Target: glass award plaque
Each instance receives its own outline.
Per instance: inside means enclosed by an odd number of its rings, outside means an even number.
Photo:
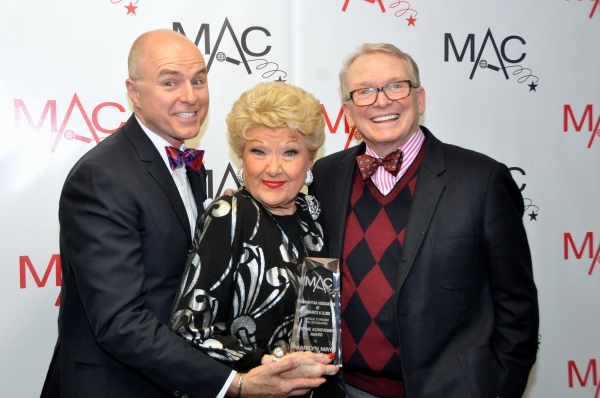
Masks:
[[[341,319],[340,296],[340,268],[338,259],[306,257],[302,265],[295,316],[290,347],[292,352],[301,350],[322,353],[332,353],[336,354],[331,364],[342,367],[341,346]]]

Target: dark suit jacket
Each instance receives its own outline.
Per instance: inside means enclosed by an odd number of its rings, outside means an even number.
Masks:
[[[191,231],[184,206],[170,172],[153,144],[132,116],[124,126],[82,157],[71,170],[64,185],[59,204],[60,244],[63,276],[58,324],[59,337],[42,396],[47,397],[160,397],[187,394],[191,397],[215,397],[231,372],[230,368],[214,361],[171,332],[166,325],[191,245]],[[187,171],[199,212],[203,212],[203,202],[206,198],[205,168],[198,173]]]
[[[522,396],[537,350],[538,314],[537,293],[533,279],[530,253],[522,219],[524,208],[522,197],[506,166],[478,153],[440,142],[426,128],[421,127],[426,135],[426,146],[410,211],[401,261],[398,265],[398,278],[395,290],[398,334],[402,356],[402,367],[407,397],[412,398],[485,398],[490,397],[513,398]],[[355,156],[366,150],[364,144],[326,157],[315,163],[313,191],[321,203],[325,241],[332,257],[341,259],[345,226],[349,210],[349,198],[356,165]]]

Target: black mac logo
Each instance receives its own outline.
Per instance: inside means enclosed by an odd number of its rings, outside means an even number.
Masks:
[[[324,292],[330,292],[332,287],[332,278],[324,278],[320,275],[317,274],[317,276],[310,277],[308,276],[304,276],[304,287],[313,287],[313,292],[316,290],[320,290]]]
[[[204,54],[209,56],[207,67],[209,72],[215,59],[220,62],[227,62],[237,66],[243,64],[248,75],[252,73],[252,65],[255,70],[262,70],[262,77],[265,78],[277,77],[281,81],[288,75],[285,71],[279,69],[279,65],[264,58],[259,58],[266,56],[271,50],[272,46],[257,43],[264,42],[266,37],[271,37],[271,33],[266,28],[258,26],[252,26],[245,29],[239,37],[234,30],[229,20],[226,18],[219,32],[215,45],[211,49],[211,35],[210,24],[201,24],[194,42],[202,51],[200,44],[203,37]],[[187,36],[181,23],[179,22],[173,22],[173,30]],[[236,55],[227,54],[218,49],[223,45],[235,49]],[[230,41],[227,45],[224,41]],[[248,58],[248,56],[253,57],[257,58]]]
[[[524,209],[526,214],[530,217],[530,221],[537,221],[537,217],[539,214],[539,207],[533,203],[532,199],[524,197]],[[509,170],[512,173],[516,172],[519,174],[515,179],[515,174],[512,174],[515,181],[518,185],[520,179],[521,180],[527,175],[524,169],[520,167],[510,167]],[[519,186],[519,190],[523,193],[526,187],[527,183],[523,183]]]
[[[476,58],[475,55],[475,33],[468,34],[465,42],[460,53],[453,37],[451,33],[445,33],[444,44],[444,61],[449,62],[451,48],[455,57],[458,62],[462,62],[469,50],[469,61],[474,63],[470,74],[469,79],[473,79],[478,67],[496,72],[501,72],[505,79],[509,80],[509,70],[512,75],[524,74],[517,79],[517,83],[523,83],[529,80],[529,91],[536,91],[537,84],[539,78],[533,75],[531,69],[523,67],[519,64],[525,60],[527,54],[519,48],[527,44],[522,37],[515,35],[508,36],[501,41],[499,47],[490,29],[488,28]],[[491,56],[491,58],[483,59],[484,51],[489,44],[490,48],[486,53],[486,57]]]

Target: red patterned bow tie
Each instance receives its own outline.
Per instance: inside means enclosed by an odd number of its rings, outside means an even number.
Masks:
[[[401,166],[403,158],[403,153],[399,148],[397,150],[389,154],[382,159],[381,159],[365,154],[360,155],[356,157],[357,162],[362,179],[366,180],[372,176],[379,166],[383,166],[388,172],[395,176],[397,176]]]
[[[183,151],[171,146],[166,146],[165,148],[167,152],[169,163],[172,170],[176,169],[180,165],[184,164],[196,172],[199,171],[202,166],[202,161],[204,153],[204,150],[198,150],[191,148],[186,149]]]

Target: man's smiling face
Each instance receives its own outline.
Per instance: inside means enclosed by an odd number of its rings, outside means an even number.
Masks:
[[[150,130],[162,137],[178,149],[184,141],[196,137],[208,112],[209,96],[207,81],[207,69],[201,54],[195,45],[179,33],[173,32],[156,31],[146,42],[143,54],[138,61],[136,77],[127,79],[126,85],[137,116]]]
[[[425,92],[423,88],[411,89],[410,95],[404,99],[392,101],[388,99],[383,92],[379,92],[376,101],[372,105],[359,107],[350,100],[345,102],[343,106],[350,127],[356,127],[362,136],[366,144],[380,156],[384,156],[395,150],[406,141],[418,130],[419,122],[419,117],[425,111]],[[372,87],[378,88],[393,82],[403,80],[414,80],[406,61],[390,53],[376,52],[360,56],[348,68],[347,78],[348,92],[361,88]]]

